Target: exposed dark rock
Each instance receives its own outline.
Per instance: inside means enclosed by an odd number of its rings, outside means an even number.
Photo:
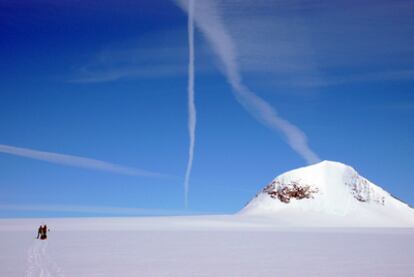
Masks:
[[[313,194],[317,193],[319,189],[308,185],[299,184],[299,182],[293,181],[287,184],[282,184],[278,181],[274,181],[266,186],[263,191],[269,195],[274,199],[278,199],[284,203],[289,203],[292,197],[299,200],[302,199],[306,199],[313,198]]]
[[[351,192],[355,199],[361,202],[366,202],[373,201],[379,204],[384,205],[385,203],[385,198],[383,197],[375,197],[375,194],[371,187],[366,179],[358,175],[359,174],[354,174],[349,180],[346,184],[350,189]]]

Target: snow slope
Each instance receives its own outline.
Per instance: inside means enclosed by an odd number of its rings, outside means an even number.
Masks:
[[[280,221],[284,221],[291,225],[310,226],[308,225],[326,226],[414,226],[414,210],[406,204],[398,200],[381,188],[360,175],[351,167],[338,162],[324,161],[319,163],[287,172],[277,177],[267,186],[240,211],[239,215],[253,215],[272,216]]]

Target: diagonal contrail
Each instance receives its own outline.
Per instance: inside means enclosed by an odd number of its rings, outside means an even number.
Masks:
[[[12,155],[24,157],[48,162],[57,164],[103,171],[111,172],[119,174],[135,176],[158,177],[163,177],[164,175],[157,173],[135,168],[128,167],[103,161],[84,157],[63,154],[36,150],[26,148],[22,148],[8,145],[4,145],[0,144],[0,153],[4,153]]]
[[[188,37],[189,55],[188,78],[188,114],[189,112],[188,124],[189,138],[190,140],[188,154],[188,161],[186,170],[185,175],[184,185],[185,201],[185,207],[188,207],[188,201],[189,181],[192,168],[194,152],[195,140],[196,116],[196,110],[194,98],[194,24],[193,20],[194,10],[194,0],[188,0]]]
[[[320,160],[317,155],[309,146],[306,135],[296,126],[285,119],[281,118],[273,107],[263,99],[258,96],[247,87],[243,83],[237,59],[237,48],[235,43],[222,22],[221,17],[213,0],[207,1],[199,1],[195,10],[191,12],[194,13],[194,20],[198,28],[202,31],[210,45],[222,64],[222,70],[232,88],[236,98],[241,105],[254,117],[260,122],[270,128],[281,132],[290,147],[309,163],[314,163]],[[175,0],[181,8],[190,13],[190,9],[189,3],[185,0]]]

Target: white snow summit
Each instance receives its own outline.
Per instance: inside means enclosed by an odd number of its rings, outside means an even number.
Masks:
[[[281,221],[285,221],[290,224],[304,225],[355,226],[414,226],[414,209],[397,199],[381,188],[360,175],[355,169],[342,163],[330,161],[323,161],[319,163],[287,172],[277,177],[269,184],[238,213],[242,215],[258,215],[273,216]]]

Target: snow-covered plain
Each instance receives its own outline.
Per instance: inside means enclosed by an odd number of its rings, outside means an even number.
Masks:
[[[0,276],[71,276],[75,277],[114,276],[226,276],[389,276],[414,276],[414,210],[379,187],[358,174],[352,167],[336,162],[325,161],[320,163],[290,171],[277,177],[251,200],[240,212],[234,215],[121,218],[14,219],[0,219]],[[35,240],[37,226],[47,223],[51,230],[48,241]]]
[[[72,276],[76,277],[111,276],[414,276],[414,229],[406,228],[350,228],[290,227],[274,218],[235,215],[231,216],[148,217],[136,218],[12,219],[0,219],[0,276]],[[35,240],[37,226],[46,222],[51,230],[47,241]]]

